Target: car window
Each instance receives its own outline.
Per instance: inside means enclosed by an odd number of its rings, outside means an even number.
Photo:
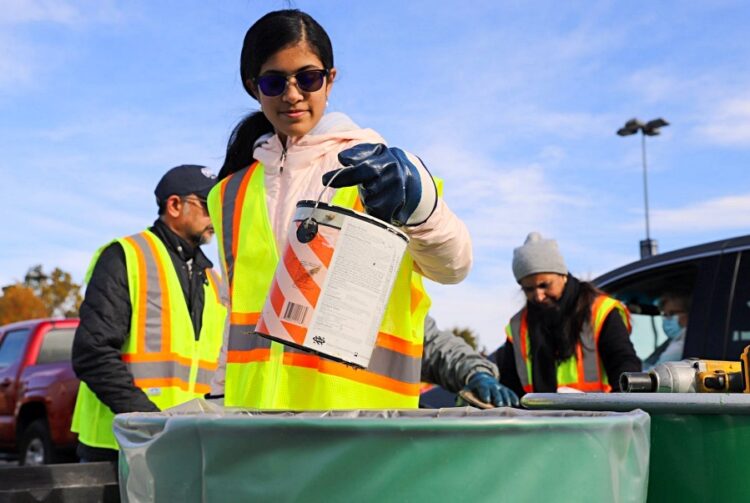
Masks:
[[[639,273],[603,287],[605,291],[624,303],[630,309],[632,325],[631,340],[638,356],[644,361],[650,356],[656,359],[669,347],[664,327],[669,327],[669,322],[665,317],[674,318],[675,323],[680,316],[679,329],[684,332],[680,335],[676,335],[676,328],[667,328],[673,335],[683,340],[688,336],[688,322],[690,307],[698,270],[698,264],[690,263],[677,266],[668,266]],[[682,355],[675,355],[673,359],[680,359]]]
[[[37,364],[41,364],[70,361],[71,359],[72,346],[75,330],[74,328],[62,328],[51,330],[45,334],[37,359]]]
[[[741,257],[734,285],[734,292],[729,319],[729,347],[727,353],[739,356],[746,346],[750,345],[750,252],[745,251]]]
[[[23,353],[30,331],[30,329],[20,329],[7,332],[0,342],[0,368],[8,367],[20,359]]]

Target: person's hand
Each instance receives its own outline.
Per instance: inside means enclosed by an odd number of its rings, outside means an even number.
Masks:
[[[497,407],[502,406],[508,406],[519,407],[519,400],[516,394],[509,388],[499,383],[497,379],[491,374],[487,372],[478,372],[472,375],[464,389],[471,391],[477,398],[483,402],[491,404]]]
[[[336,188],[358,185],[360,197],[367,213],[387,223],[397,226],[414,226],[425,222],[434,211],[437,204],[437,190],[429,172],[418,158],[397,148],[389,148],[382,144],[360,144],[338,153],[339,162],[346,167],[325,173],[322,178],[323,184]]]

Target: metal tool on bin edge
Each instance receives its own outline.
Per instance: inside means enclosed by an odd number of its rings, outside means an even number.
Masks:
[[[620,377],[620,387],[623,392],[648,392],[681,393],[697,392],[701,393],[714,392],[750,392],[747,373],[743,370],[748,368],[748,353],[750,346],[743,351],[742,361],[722,361],[698,359],[687,359],[678,361],[661,363],[646,372],[624,372]]]

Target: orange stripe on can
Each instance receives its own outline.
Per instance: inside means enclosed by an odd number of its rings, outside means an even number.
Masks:
[[[325,268],[329,267],[334,253],[334,249],[331,245],[325,238],[322,232],[318,232],[313,240],[306,244],[309,248],[321,262]]]
[[[270,293],[270,301],[273,309],[277,316],[281,317],[281,311],[285,300],[283,295],[279,287],[278,282],[274,278]]]
[[[282,320],[281,323],[286,330],[289,335],[294,341],[296,343],[302,345],[304,341],[307,334],[307,328],[291,323],[286,322]]]
[[[299,260],[291,245],[288,246],[284,254],[284,265],[294,284],[313,308],[317,305],[317,302],[321,292],[320,288],[304,266]]]

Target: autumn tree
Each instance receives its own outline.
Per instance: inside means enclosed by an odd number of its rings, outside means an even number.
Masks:
[[[28,319],[47,317],[49,312],[43,301],[38,297],[32,289],[20,283],[2,287],[3,294],[0,298],[0,325]]]
[[[41,265],[36,265],[28,270],[24,279],[24,285],[30,288],[41,300],[48,310],[48,316],[55,316],[72,317],[77,316],[80,305],[82,301],[81,286],[73,281],[71,274],[56,267],[50,274],[45,273]]]

